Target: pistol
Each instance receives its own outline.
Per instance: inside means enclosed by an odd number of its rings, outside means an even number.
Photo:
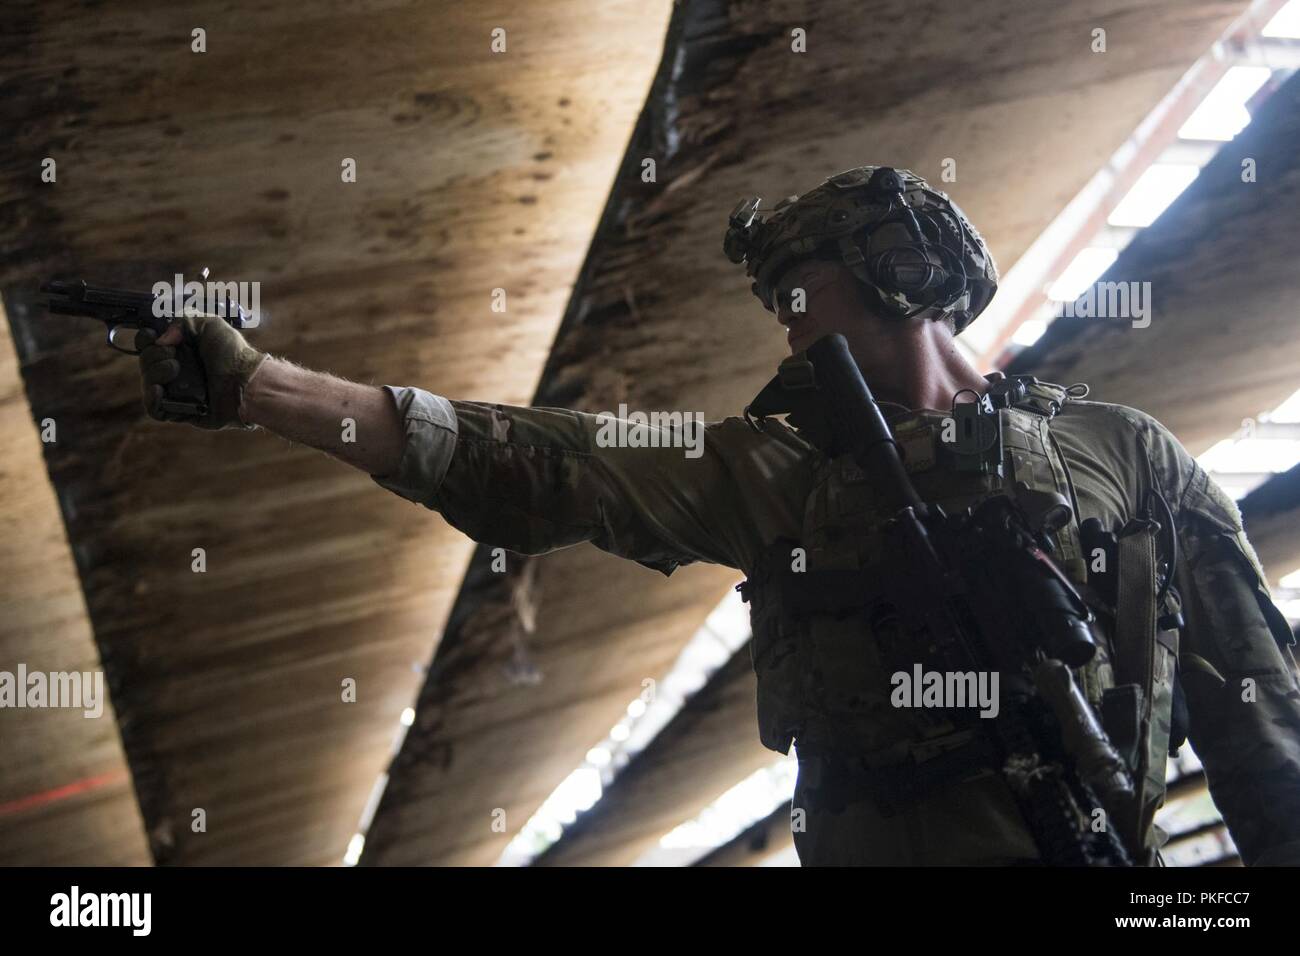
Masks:
[[[138,355],[141,350],[135,347],[134,336],[140,329],[148,329],[160,337],[183,312],[170,301],[168,294],[152,291],[145,292],[96,287],[80,279],[70,280],[53,280],[42,285],[40,291],[49,295],[48,308],[51,313],[87,317],[99,320],[107,326],[107,345],[125,354]],[[164,386],[164,397],[159,407],[165,412],[185,416],[203,416],[208,412],[206,379],[193,342],[186,338],[175,347],[180,369],[177,377]],[[241,331],[256,324],[249,312],[228,297],[216,313],[233,328]],[[126,339],[124,333],[130,333],[129,346]]]

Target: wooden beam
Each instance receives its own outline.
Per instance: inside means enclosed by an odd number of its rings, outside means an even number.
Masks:
[[[59,429],[34,420],[23,390],[12,338],[0,328],[0,438],[5,450],[0,480],[0,669],[14,679],[21,664],[30,673],[99,674],[99,693],[93,676],[85,682],[95,698],[80,701],[91,707],[0,708],[0,865],[136,866],[152,863],[101,666],[58,502],[44,470],[42,432],[57,445]],[[0,325],[8,326],[0,306]]]
[[[252,334],[256,344],[300,363],[353,378],[525,403],[535,384],[657,58],[669,1],[440,4],[400,0],[232,5],[204,0],[97,6],[56,0],[9,4],[0,55],[9,94],[0,101],[8,136],[0,172],[0,278],[34,415],[58,420],[62,439],[47,460],[64,511],[154,851],[165,863],[330,864],[341,860],[436,645],[472,548],[437,517],[380,490],[365,476],[269,437],[157,426],[142,416],[135,363],[103,348],[101,331],[74,319],[46,316],[36,286],[54,274],[73,274],[113,285],[145,284],[209,266],[215,279],[259,281],[268,320]],[[350,677],[359,685],[356,704],[342,702],[341,683]],[[191,30],[206,29],[206,53],[192,52]],[[506,52],[493,53],[491,30],[506,29]],[[207,571],[191,571],[192,551],[205,548]],[[40,180],[46,157],[57,161],[55,183]],[[505,313],[491,309],[497,288],[507,291]],[[355,183],[341,176],[346,159],[356,160]],[[190,823],[201,808],[207,832]]]

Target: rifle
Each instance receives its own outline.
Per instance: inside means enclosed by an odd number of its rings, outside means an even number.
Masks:
[[[1090,608],[1048,554],[1052,547],[1048,535],[1074,519],[1069,503],[1060,495],[1026,490],[1019,496],[1033,504],[1034,516],[1007,493],[995,494],[961,514],[947,515],[939,506],[922,502],[905,469],[899,448],[842,335],[830,335],[811,345],[803,362],[797,356],[782,363],[781,375],[745,411],[751,417],[785,414],[832,457],[849,454],[893,515],[882,528],[892,560],[873,572],[864,603],[873,634],[883,635],[885,660],[917,662],[922,655],[940,671],[1000,674],[1003,699],[995,717],[953,716],[960,725],[982,724],[1000,773],[1015,798],[1045,864],[1132,866],[1130,851],[1116,832],[1128,816],[1135,787],[1128,770],[1076,683],[1070,669],[1086,664],[1096,652]],[[1098,808],[1104,812],[1102,829],[1093,826]]]
[[[107,344],[124,354],[139,355],[141,350],[134,346],[124,347],[117,333],[121,328],[134,334],[145,328],[159,338],[172,324],[175,312],[167,294],[159,291],[141,292],[97,287],[78,280],[53,280],[42,285],[40,291],[49,295],[48,308],[51,313],[89,317],[104,322],[107,327]],[[177,377],[164,386],[164,398],[159,406],[162,411],[185,416],[202,416],[207,414],[207,386],[202,363],[192,342],[187,338],[176,346],[176,357],[180,367]],[[252,314],[228,297],[216,310],[223,320],[239,331],[257,324]],[[206,279],[209,270],[204,269],[202,275]]]

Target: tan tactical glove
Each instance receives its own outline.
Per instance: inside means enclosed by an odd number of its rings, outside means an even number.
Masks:
[[[244,389],[267,356],[251,346],[238,331],[217,316],[189,316],[179,319],[162,337],[165,343],[176,337],[172,329],[179,327],[181,341],[176,344],[157,344],[157,337],[149,329],[142,329],[136,334],[135,345],[139,350],[146,410],[151,417],[163,421],[181,421],[206,429],[249,428],[238,416]]]

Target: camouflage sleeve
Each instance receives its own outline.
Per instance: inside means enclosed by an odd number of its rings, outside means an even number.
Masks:
[[[1182,599],[1186,625],[1181,635],[1180,674],[1190,716],[1189,738],[1205,768],[1211,793],[1246,864],[1300,864],[1300,690],[1290,649],[1291,629],[1272,601],[1257,557],[1246,537],[1237,506],[1183,450],[1175,507],[1179,528],[1180,559],[1175,581]]]
[[[382,487],[439,512],[452,525],[476,541],[525,554],[539,554],[584,542],[666,573],[694,560],[748,569],[766,525],[794,513],[799,492],[796,482],[781,479],[802,464],[796,447],[755,433],[742,421],[641,424],[563,409],[516,407],[446,399],[418,389],[389,388],[405,422],[407,440],[399,468],[393,475],[374,478]],[[773,481],[742,489],[738,474],[757,469]]]

